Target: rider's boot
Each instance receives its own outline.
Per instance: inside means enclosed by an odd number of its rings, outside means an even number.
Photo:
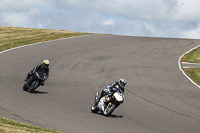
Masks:
[[[41,86],[44,86],[44,81],[41,81]]]

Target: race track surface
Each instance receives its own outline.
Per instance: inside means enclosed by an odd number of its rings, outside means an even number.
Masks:
[[[64,132],[99,133],[108,133],[112,132],[119,133],[200,133],[200,89],[194,85],[183,75],[178,66],[178,58],[185,52],[199,44],[198,40],[177,39],[151,38],[121,36],[109,35],[94,35],[92,36],[85,36],[48,42],[16,49],[0,54],[0,116],[35,125]],[[90,110],[94,97],[96,91],[99,91],[115,80],[117,80],[121,77],[126,78],[128,82],[125,92],[125,99],[124,104],[120,105],[113,113],[111,117],[105,117],[100,114],[93,114]],[[29,71],[44,59],[50,59],[50,76],[44,86],[38,88],[36,93],[31,94],[22,90],[23,81]]]

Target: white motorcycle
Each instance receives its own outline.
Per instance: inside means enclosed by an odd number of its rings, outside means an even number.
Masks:
[[[105,115],[103,116],[107,116],[111,115],[114,110],[122,103],[123,103],[124,99],[124,94],[121,90],[117,88],[113,88],[114,92],[113,91],[112,95],[109,94],[102,97],[97,104],[96,106],[95,103],[98,99],[99,98],[99,94],[100,93],[96,92],[94,103],[91,107],[91,112],[94,113],[98,113],[96,112],[100,111]]]

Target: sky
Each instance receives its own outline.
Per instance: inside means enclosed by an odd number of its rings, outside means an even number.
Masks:
[[[181,38],[200,39],[200,0],[0,0],[0,26],[10,26],[32,28],[47,29],[64,30],[84,32],[97,33],[105,33],[119,35],[137,36],[154,37]]]

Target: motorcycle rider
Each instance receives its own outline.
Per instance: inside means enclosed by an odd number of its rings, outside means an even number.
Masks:
[[[46,81],[49,76],[49,64],[50,64],[49,60],[45,59],[44,61],[43,59],[43,62],[39,64],[35,67],[27,74],[27,78],[25,80],[26,82],[28,78],[29,79],[30,76],[36,72],[37,72],[47,77],[45,79]],[[44,83],[44,82],[42,82],[41,84],[43,87]]]
[[[120,89],[124,94],[124,88],[127,82],[126,79],[122,78],[121,77],[117,83],[116,81],[107,86],[107,88],[103,89],[100,93],[99,98],[95,101],[95,105],[97,105],[101,98],[107,94],[112,95],[114,91],[113,88],[117,88]]]

